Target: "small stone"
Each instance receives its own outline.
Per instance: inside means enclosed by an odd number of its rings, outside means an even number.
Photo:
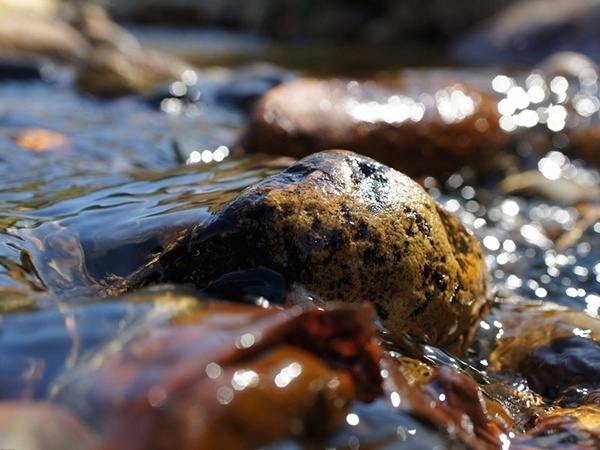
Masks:
[[[226,273],[261,267],[280,272],[288,282],[302,285],[325,301],[357,302],[368,301],[375,305],[383,324],[399,344],[406,335],[418,341],[449,348],[461,348],[487,308],[487,275],[480,245],[468,230],[453,216],[437,204],[420,185],[405,175],[371,159],[348,151],[332,150],[309,156],[280,173],[266,179],[247,189],[217,214],[209,224],[202,224],[179,238],[151,265],[134,274],[125,288],[142,286],[158,280],[193,284],[201,288]]]
[[[300,79],[277,87],[268,92],[258,104],[251,119],[244,147],[246,151],[302,157],[315,152],[332,148],[342,148],[363,154],[395,168],[410,176],[447,175],[467,164],[475,165],[496,155],[502,148],[507,138],[499,126],[499,117],[495,100],[484,92],[453,79],[430,72],[416,72],[395,81],[383,82],[342,80]]]

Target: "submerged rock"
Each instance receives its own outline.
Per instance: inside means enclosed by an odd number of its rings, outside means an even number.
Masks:
[[[587,449],[591,450],[598,449],[600,445],[600,409],[593,406],[581,406],[583,407],[551,410],[538,416],[535,420],[534,427],[524,435],[519,435],[511,442],[510,449],[527,450],[540,448],[549,449],[576,449],[580,450]]]
[[[468,230],[453,216],[438,205],[422,187],[408,177],[374,160],[348,151],[333,150],[312,155],[247,189],[217,214],[210,223],[199,225],[181,236],[149,265],[139,270],[119,290],[130,289],[158,281],[189,283],[202,288],[225,273],[254,268],[263,267],[282,273],[287,282],[301,284],[324,301],[360,302],[369,301],[375,305],[383,324],[398,343],[407,335],[416,340],[445,347],[460,347],[487,308],[486,270],[479,244]]]
[[[584,403],[585,396],[590,392],[600,388],[600,383],[597,376],[600,368],[600,320],[583,312],[557,306],[549,303],[543,307],[521,306],[504,306],[503,310],[494,312],[495,319],[503,325],[503,332],[490,356],[490,366],[493,370],[514,371],[524,376],[531,388],[544,397],[546,401],[569,405],[578,405]]]
[[[499,116],[494,99],[483,92],[432,72],[416,73],[394,82],[380,83],[343,80],[300,79],[277,87],[268,92],[258,104],[252,117],[244,146],[247,151],[280,154],[299,157],[330,148],[343,148],[370,156],[411,176],[446,175],[466,164],[480,162],[493,156],[501,150],[507,138],[498,125]]]

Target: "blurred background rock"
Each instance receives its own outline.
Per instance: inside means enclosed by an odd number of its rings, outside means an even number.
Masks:
[[[342,74],[358,76],[382,70],[395,70],[408,67],[472,66],[533,67],[557,52],[578,52],[600,63],[600,0],[489,0],[458,0],[454,2],[439,0],[291,0],[41,0],[0,0],[0,58],[26,55],[43,56],[54,62],[74,64],[79,68],[79,85],[83,90],[107,97],[136,92],[147,92],[160,83],[176,79],[188,68],[215,66],[240,66],[247,63],[266,62],[292,69],[300,69],[317,74]]]
[[[224,48],[241,48],[242,52],[255,49],[251,46],[253,36],[289,45],[335,45],[346,44],[368,46],[376,50],[387,48],[388,58],[407,59],[403,66],[414,64],[415,58],[410,58],[410,52],[429,51],[432,47],[451,64],[510,65],[535,65],[556,51],[577,51],[597,61],[600,57],[600,28],[596,26],[600,17],[600,0],[492,0],[483,2],[478,0],[458,0],[454,2],[438,0],[280,0],[33,0],[25,2],[17,0],[0,0],[0,18],[17,14],[67,18],[75,7],[90,3],[102,6],[115,21],[132,29],[156,43],[164,39],[164,35],[143,31],[149,29],[177,29],[164,46],[172,46],[176,52],[186,45],[194,51],[205,44],[210,51],[210,45],[187,30],[217,29],[227,32],[242,32],[244,37],[236,41],[229,40],[215,50],[214,55]],[[395,55],[390,49],[398,46],[409,50]],[[432,60],[429,65],[435,65],[439,61]]]

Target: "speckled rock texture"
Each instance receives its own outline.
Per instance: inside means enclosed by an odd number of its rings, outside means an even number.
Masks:
[[[126,288],[136,288],[155,281],[190,283],[200,288],[225,273],[258,267],[266,267],[280,273],[291,283],[301,284],[323,301],[370,302],[375,305],[382,323],[398,344],[407,336],[418,341],[459,350],[488,306],[486,269],[479,244],[457,219],[442,208],[412,179],[372,159],[348,151],[332,150],[312,155],[247,189],[217,214],[209,224],[201,225],[182,236],[159,256],[156,262],[133,275]]]
[[[433,71],[417,71],[393,81],[383,82],[309,78],[296,80],[279,86],[268,92],[257,105],[251,118],[243,148],[247,151],[303,157],[314,152],[334,148],[343,148],[366,155],[395,168],[410,176],[444,176],[468,164],[478,166],[500,153],[507,139],[506,134],[499,127],[499,117],[495,99],[477,88],[466,85],[444,74]]]

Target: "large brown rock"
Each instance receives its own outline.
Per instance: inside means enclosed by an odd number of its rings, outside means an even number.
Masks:
[[[247,189],[222,210],[208,225],[200,225],[183,235],[151,264],[134,275],[123,288],[139,287],[158,280],[192,284],[201,287],[225,273],[264,266],[280,273],[290,282],[302,284],[324,301],[360,302],[368,301],[374,304],[384,325],[399,343],[405,334],[419,341],[446,347],[459,348],[488,306],[485,266],[479,244],[457,219],[441,207],[415,182],[408,177],[371,159],[351,152],[338,150],[314,154]]]
[[[364,82],[336,79],[300,79],[277,87],[268,92],[258,104],[251,119],[244,147],[248,151],[302,157],[314,152],[331,148],[343,148],[369,156],[412,176],[445,175],[467,164],[476,164],[484,159],[488,159],[500,151],[507,138],[498,125],[499,117],[495,100],[483,92],[443,76],[424,72],[414,74],[389,83]]]
[[[288,437],[320,439],[337,430],[347,417],[353,399],[369,401],[382,393],[379,363],[381,350],[375,339],[376,330],[372,322],[374,312],[368,304],[353,308],[343,304],[325,311],[314,308],[267,309],[208,300],[196,310],[175,318],[170,324],[157,325],[132,338],[121,347],[117,341],[111,343],[106,351],[94,355],[94,363],[79,368],[57,385],[57,399],[75,408],[106,436],[102,450],[139,450],[254,449]]]

